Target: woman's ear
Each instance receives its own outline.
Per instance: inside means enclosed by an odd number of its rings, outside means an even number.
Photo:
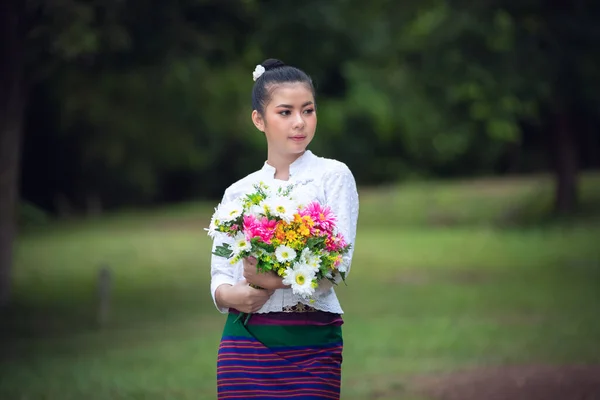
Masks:
[[[257,109],[252,111],[252,115],[251,117],[254,124],[259,131],[264,132],[265,125],[263,117],[258,113]]]

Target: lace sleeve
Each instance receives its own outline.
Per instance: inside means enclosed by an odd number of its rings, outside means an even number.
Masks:
[[[355,179],[349,168],[345,164],[339,163],[334,170],[327,172],[324,178],[324,185],[327,204],[332,210],[337,218],[337,226],[339,231],[344,237],[347,243],[353,244],[350,250],[344,257],[342,262],[339,267],[340,271],[346,272],[347,277],[351,266],[355,243],[359,208],[359,202],[357,189]],[[337,283],[341,282],[341,278],[338,274],[336,281]]]
[[[225,259],[224,257],[220,257],[213,254],[217,246],[226,243],[232,244],[234,240],[224,233],[216,233],[213,242],[211,252],[211,294],[216,308],[222,313],[226,313],[230,310],[227,308],[221,308],[217,305],[215,296],[216,290],[220,285],[225,284],[235,285],[236,281],[234,272],[235,270],[235,265],[232,265],[229,260]],[[227,201],[227,194],[225,194],[222,201]]]

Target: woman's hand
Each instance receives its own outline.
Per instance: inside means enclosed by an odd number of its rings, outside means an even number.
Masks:
[[[217,303],[220,307],[233,308],[244,313],[253,313],[257,311],[265,304],[272,294],[273,290],[256,289],[249,286],[247,280],[243,280],[233,285],[223,284],[218,287],[216,291],[216,297]]]
[[[261,273],[257,271],[257,259],[254,257],[249,257],[242,260],[244,268],[243,275],[247,282],[254,285],[265,289],[272,290],[288,287],[282,283],[282,278],[278,276],[273,272],[270,271],[265,273]]]

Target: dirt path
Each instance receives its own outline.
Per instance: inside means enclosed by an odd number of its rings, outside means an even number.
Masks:
[[[523,366],[473,369],[441,374],[417,377],[413,381],[414,388],[417,393],[439,400],[600,400],[600,366]]]

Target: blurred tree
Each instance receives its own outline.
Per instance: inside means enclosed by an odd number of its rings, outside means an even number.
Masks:
[[[555,208],[558,213],[571,213],[577,206],[578,151],[576,145],[575,119],[583,114],[597,116],[599,72],[591,67],[600,61],[597,49],[600,37],[600,30],[596,20],[600,15],[598,3],[590,1],[560,2],[525,1],[520,3],[499,0],[488,2],[432,0],[409,4],[380,0],[369,5],[380,10],[379,18],[373,26],[373,35],[364,35],[362,30],[355,30],[354,41],[361,49],[362,56],[347,63],[347,77],[353,89],[349,96],[360,104],[378,127],[378,134],[390,137],[399,132],[406,148],[424,163],[433,165],[463,156],[482,132],[499,141],[512,142],[521,140],[523,122],[547,133],[548,154],[553,162],[556,180]],[[364,11],[359,14],[348,13],[349,22],[355,27],[363,21]],[[500,148],[496,146],[481,151],[489,152]],[[377,32],[382,32],[377,40],[373,39]]]
[[[0,56],[0,87],[1,91],[0,120],[0,307],[8,303],[19,183],[19,162],[24,109],[32,88],[42,86],[59,114],[57,126],[45,128],[49,134],[66,135],[76,153],[63,169],[68,169],[74,180],[71,184],[92,208],[100,208],[102,200],[98,193],[111,193],[123,188],[136,188],[144,193],[152,193],[156,185],[156,169],[200,165],[206,167],[233,136],[211,136],[211,105],[230,101],[233,109],[239,105],[239,92],[219,90],[228,85],[236,88],[242,73],[230,73],[236,67],[226,67],[227,62],[243,56],[240,33],[248,29],[245,13],[250,12],[253,2],[247,1],[232,7],[231,1],[185,0],[174,2],[127,0],[90,1],[76,0],[9,0],[2,3],[0,22],[3,38]],[[235,118],[229,120],[231,133],[240,125]],[[215,91],[214,83],[229,80]],[[31,110],[34,119],[36,110]]]
[[[26,98],[26,94],[23,70],[25,59],[23,44],[24,40],[22,20],[24,5],[20,0],[7,0],[0,3],[0,35],[3,39],[0,43],[0,308],[8,303],[10,291],[10,273],[13,255],[12,245],[15,237],[16,210],[18,195],[19,163],[21,137],[22,117]]]
[[[573,133],[580,121],[598,122],[598,55],[596,51],[598,3],[580,0],[574,2],[433,0],[413,1],[307,0],[301,4],[260,0],[181,0],[177,2],[130,0],[5,0],[1,6],[0,28],[6,38],[1,47],[0,168],[0,304],[7,301],[17,187],[22,124],[26,130],[23,177],[27,199],[48,208],[60,203],[91,211],[113,206],[202,197],[218,198],[225,186],[259,165],[264,158],[265,140],[250,124],[251,71],[262,59],[273,56],[310,72],[316,85],[319,120],[318,139],[310,146],[321,155],[339,158],[350,164],[360,183],[375,183],[422,175],[453,176],[493,171],[499,159],[524,138],[529,145],[542,136],[556,168],[556,210],[569,211],[576,205],[577,150]],[[539,164],[537,157],[521,152],[530,164]],[[40,182],[42,174],[50,183]]]
[[[240,87],[244,85],[240,66],[232,62],[244,57],[244,48],[239,41],[239,32],[248,29],[246,12],[251,12],[245,7],[230,7],[224,2],[190,0],[177,3],[158,2],[151,7],[134,1],[119,2],[121,9],[110,13],[112,22],[106,24],[98,34],[117,39],[115,44],[109,40],[96,40],[107,44],[96,49],[92,56],[80,56],[55,75],[50,85],[54,102],[60,104],[61,133],[79,143],[77,147],[81,152],[75,160],[79,174],[65,187],[68,198],[94,204],[119,203],[123,198],[115,198],[115,187],[121,187],[120,196],[125,195],[131,201],[144,202],[153,199],[158,192],[161,179],[168,170],[207,170],[240,129],[240,119],[230,118],[215,121],[215,108],[220,107],[240,110],[242,101]],[[98,6],[94,13],[96,22],[107,20]]]

